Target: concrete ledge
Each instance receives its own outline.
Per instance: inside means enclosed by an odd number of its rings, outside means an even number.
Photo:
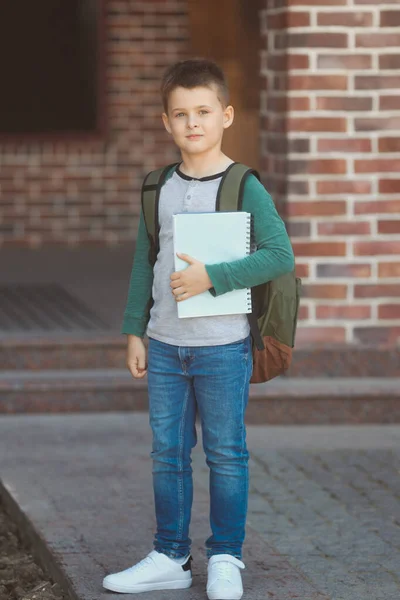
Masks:
[[[53,553],[48,545],[44,536],[40,534],[26,512],[24,510],[18,498],[10,488],[0,479],[0,496],[8,513],[10,514],[14,522],[17,524],[19,532],[22,537],[29,545],[35,558],[45,572],[49,573],[50,577],[60,586],[64,594],[71,600],[81,600],[72,587],[68,585],[68,574],[63,570],[62,564]]]

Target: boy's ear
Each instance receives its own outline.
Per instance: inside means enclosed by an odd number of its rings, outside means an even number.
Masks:
[[[232,124],[234,120],[234,110],[233,106],[229,105],[224,110],[224,122],[223,126],[225,130],[226,129],[229,128]]]
[[[162,113],[162,118],[165,128],[167,131],[167,132],[171,134],[171,128],[170,128],[168,115],[166,113]]]

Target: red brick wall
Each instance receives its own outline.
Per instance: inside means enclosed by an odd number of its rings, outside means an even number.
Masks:
[[[299,274],[304,278],[304,296],[298,342],[350,342],[395,344],[400,335],[400,101],[398,92],[400,85],[400,4],[398,0],[276,0],[266,2],[262,17],[262,31],[266,41],[262,67],[266,82],[263,98],[265,129],[263,136],[264,181],[275,191],[287,218],[297,259]]]
[[[162,125],[160,117],[161,107],[158,90],[161,75],[168,64],[186,55],[188,35],[186,0],[106,0],[106,22],[105,26],[107,91],[107,133],[102,141],[28,141],[18,142],[0,141],[0,245],[36,245],[54,243],[66,244],[113,243],[132,240],[136,232],[139,207],[139,191],[144,174],[159,165],[175,160],[176,154]]]

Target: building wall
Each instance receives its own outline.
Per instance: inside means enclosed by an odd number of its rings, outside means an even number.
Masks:
[[[395,344],[400,335],[400,78],[400,5],[398,1],[367,0],[266,0],[262,18],[262,32],[266,42],[261,64],[266,86],[262,94],[264,178],[287,217],[300,274],[305,282],[298,341],[359,342],[369,344]]]
[[[144,174],[153,168],[176,159],[176,153],[161,122],[161,105],[158,91],[161,76],[167,65],[187,54],[188,29],[186,0],[106,0],[106,63],[107,93],[106,97],[107,133],[101,139],[64,141],[60,138],[48,141],[5,141],[0,138],[0,246],[35,246],[43,244],[65,244],[116,243],[133,240],[137,229],[140,188]]]
[[[366,0],[265,0],[259,25],[264,47],[261,58],[261,162],[263,179],[287,221],[304,287],[298,342],[345,342],[395,344],[400,335],[400,103],[399,99],[400,33],[400,5],[398,1]],[[140,186],[145,172],[176,159],[176,153],[160,123],[159,78],[168,64],[187,55],[190,47],[189,0],[106,0],[107,135],[100,140],[0,142],[0,246],[34,246],[46,244],[113,244],[131,241],[136,234]]]

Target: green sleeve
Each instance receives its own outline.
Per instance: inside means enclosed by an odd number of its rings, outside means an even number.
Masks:
[[[135,252],[130,280],[127,302],[122,325],[121,333],[134,335],[143,338],[145,334],[149,318],[148,308],[152,295],[153,273],[153,269],[149,261],[149,255],[150,243],[147,234],[146,228],[142,211],[141,211]]]
[[[205,266],[214,289],[210,290],[213,295],[217,296],[236,289],[242,289],[246,287],[252,287],[271,280],[293,270],[295,265],[292,247],[284,224],[277,212],[271,196],[255,176],[251,174],[245,182],[243,202],[243,211],[251,213],[253,217],[255,242],[257,247],[256,251],[243,259]]]

